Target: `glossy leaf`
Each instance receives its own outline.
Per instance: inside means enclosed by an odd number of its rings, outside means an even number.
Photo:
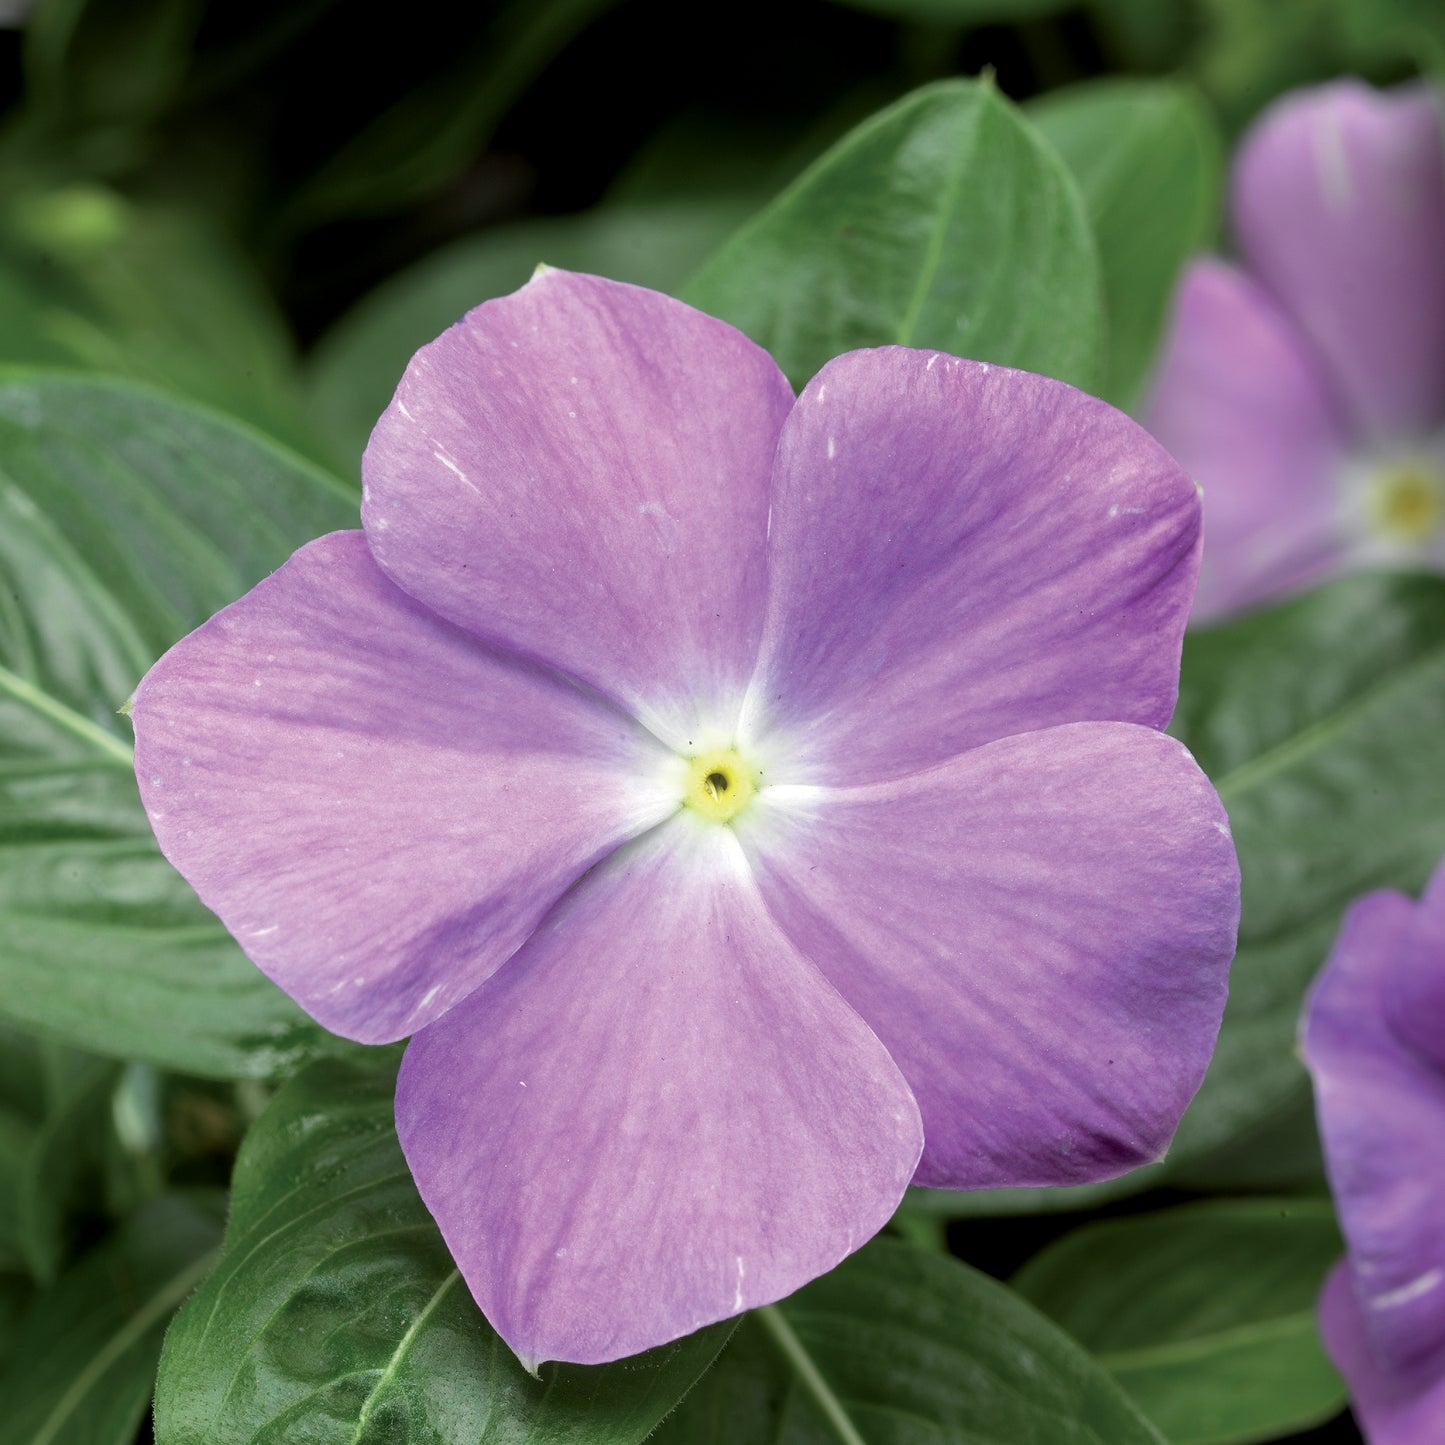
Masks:
[[[1015,1277],[1014,1287],[1091,1350],[1174,1445],[1240,1445],[1300,1430],[1333,1416],[1344,1404],[1344,1388],[1317,1339],[1314,1304],[1325,1275],[1343,1249],[1328,1202],[1216,1201],[1157,1214],[1085,1225],[1042,1252]]]
[[[707,1366],[729,1335],[730,1322],[613,1366],[542,1365],[540,1380],[528,1375],[478,1312],[414,1186],[401,1155],[392,1120],[393,1074],[328,1063],[315,1065],[281,1090],[246,1140],[238,1160],[224,1254],[214,1274],[177,1320],[166,1342],[157,1388],[157,1445],[235,1445],[304,1440],[314,1445],[408,1445],[444,1441],[480,1445],[628,1445],[643,1440]]]
[[[722,248],[685,289],[684,299],[739,326],[773,354],[795,385],[802,386],[828,358],[849,349],[895,343],[940,350],[1046,373],[1088,388],[1097,383],[1101,356],[1102,306],[1098,262],[1082,201],[1064,166],[1015,109],[986,81],[950,81],[917,91],[855,129]]]
[[[324,337],[311,356],[307,373],[311,422],[355,468],[379,414],[385,409],[412,354],[478,304],[523,286],[540,262],[673,292],[746,213],[738,202],[726,198],[658,205],[614,205],[577,216],[524,222],[456,242],[394,277],[363,300]]]
[[[20,1025],[90,1050],[212,1076],[270,1076],[293,1069],[310,1051],[340,1047],[259,974],[159,854],[136,795],[126,721],[117,715],[139,678],[168,645],[247,589],[313,535],[355,523],[355,504],[343,486],[247,430],[124,384],[14,375],[0,381],[0,566],[8,585],[0,597],[0,1012]]]
[[[1212,245],[1218,226],[1222,167],[1220,140],[1210,114],[1193,90],[1173,82],[1110,79],[1051,93],[1027,109],[1030,119],[1064,159],[1079,185],[1099,245],[1107,321],[1106,367],[1099,394],[1123,408],[1132,406],[1149,371],[1179,270],[1190,256]]]
[[[1163,1445],[1160,1437],[1106,1373],[1072,1341],[1012,1291],[955,1260],[881,1237],[787,1300],[747,1317],[728,1349],[653,1439],[656,1445],[898,1445],[979,1445],[983,1442],[1045,1441],[1052,1445]]]
[[[210,1268],[220,1233],[221,1200],[163,1195],[138,1212],[35,1301],[20,1323],[19,1338],[7,1368],[0,1375],[0,1419],[4,1419],[6,1445],[130,1445],[149,1399],[162,1337],[172,1314]]]
[[[1416,894],[1445,849],[1445,768],[1440,767],[1440,740],[1445,730],[1445,578],[1364,576],[1344,580],[1272,611],[1186,637],[1179,707],[1173,725],[1215,783],[1229,812],[1243,872],[1243,914],[1225,1019],[1214,1061],[1169,1153],[1169,1166],[1199,1175],[1198,1165],[1209,1153],[1258,1129],[1305,1097],[1308,1083],[1294,1047],[1302,996],[1327,955],[1346,905],[1365,891],[1387,886]]]

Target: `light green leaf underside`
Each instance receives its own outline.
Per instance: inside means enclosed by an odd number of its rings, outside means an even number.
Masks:
[[[0,1010],[21,1025],[94,1051],[214,1076],[272,1076],[333,1043],[252,967],[157,851],[131,774],[129,726],[119,713],[143,673],[166,648],[282,563],[294,548],[320,532],[356,525],[356,500],[345,485],[237,423],[126,383],[0,372],[0,564],[9,585],[0,599]]]

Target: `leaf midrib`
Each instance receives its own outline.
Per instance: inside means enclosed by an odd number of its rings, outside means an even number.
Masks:
[[[87,1394],[110,1367],[141,1339],[147,1330],[180,1302],[219,1259],[220,1251],[216,1249],[207,1252],[159,1286],[148,1302],[141,1306],[106,1342],[76,1376],[27,1445],[49,1445]]]
[[[852,1421],[845,1406],[829,1384],[811,1355],[776,1305],[766,1305],[754,1311],[754,1315],[823,1415],[840,1445],[868,1445]]]
[[[1243,794],[1317,751],[1351,726],[1356,718],[1372,709],[1392,693],[1414,682],[1419,675],[1439,666],[1445,658],[1445,643],[1418,654],[1392,676],[1376,682],[1329,714],[1237,766],[1213,781],[1216,790],[1224,800]]]
[[[0,691],[88,743],[110,762],[129,770],[133,768],[133,751],[121,740],[50,694],[28,682],[6,667],[0,664]]]

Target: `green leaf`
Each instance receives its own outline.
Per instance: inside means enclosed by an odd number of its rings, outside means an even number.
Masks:
[[[282,1089],[248,1136],[238,1159],[224,1253],[216,1271],[181,1313],[167,1338],[157,1386],[157,1445],[261,1445],[303,1439],[311,1445],[400,1445],[455,1441],[473,1445],[630,1445],[644,1438],[708,1365],[729,1335],[730,1322],[612,1366],[543,1365],[540,1380],[530,1377],[477,1310],[410,1178],[392,1123],[394,1076],[328,1062],[314,1066]]]
[[[1193,89],[1172,82],[1108,79],[1054,92],[1029,107],[1027,115],[1064,159],[1079,185],[1099,246],[1107,317],[1107,365],[1100,394],[1121,407],[1131,408],[1149,371],[1177,276],[1186,259],[1212,244],[1218,227],[1222,168],[1221,143],[1213,118]]]
[[[748,1316],[719,1360],[653,1439],[654,1445],[938,1445],[1039,1441],[1054,1445],[1164,1445],[1161,1438],[1108,1376],[1084,1351],[1011,1290],[955,1260],[881,1237],[791,1298]]]
[[[1343,1250],[1328,1202],[1214,1201],[1157,1214],[1085,1225],[1031,1260],[1013,1281],[1016,1289],[1088,1347],[1174,1445],[1237,1445],[1298,1431],[1331,1417],[1344,1405],[1345,1392],[1316,1335],[1315,1304],[1324,1276]]]
[[[856,128],[719,251],[684,291],[684,299],[737,325],[770,351],[796,386],[801,386],[833,355],[853,349],[897,342],[1048,373],[1087,388],[1099,379],[1102,329],[1101,284],[1091,231],[1077,189],[1057,156],[989,82],[953,81],[919,90]]]
[[[1172,730],[1188,745],[1214,782],[1229,812],[1243,877],[1243,914],[1224,1025],[1210,1071],[1171,1148],[1168,1164],[1195,1173],[1204,1157],[1298,1104],[1308,1084],[1294,1047],[1302,995],[1328,955],[1344,908],[1362,893],[1387,886],[1416,894],[1445,850],[1445,769],[1440,766],[1440,738],[1445,735],[1445,578],[1363,575],[1345,579],[1272,611],[1186,637],[1179,704]]]
[[[0,1412],[9,1445],[130,1445],[149,1398],[166,1322],[211,1266],[220,1230],[221,1199],[165,1196],[150,1202],[64,1276],[55,1288],[39,1296],[22,1322],[19,1342],[0,1382]]]
[[[116,715],[143,673],[168,646],[283,562],[293,549],[317,533],[356,524],[355,502],[344,486],[245,429],[126,384],[13,374],[0,380],[0,569],[8,583],[0,598],[0,1012],[22,1026],[90,1050],[214,1077],[275,1076],[319,1050],[348,1048],[313,1024],[251,965],[157,850],[136,793],[125,721]]]
[[[726,197],[703,201],[647,205],[613,205],[573,217],[526,222],[465,239],[440,250],[372,292],[322,339],[309,360],[308,381],[311,422],[356,466],[379,415],[389,403],[404,369],[414,352],[482,301],[509,293],[527,282],[539,262],[673,292],[744,215],[742,204]]]

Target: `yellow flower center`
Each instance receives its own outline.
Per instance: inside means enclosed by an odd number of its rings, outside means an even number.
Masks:
[[[686,760],[687,770],[683,799],[684,804],[706,818],[721,823],[729,822],[744,808],[755,794],[759,781],[757,774],[733,747],[709,749]]]
[[[1407,458],[1390,463],[1379,470],[1373,480],[1370,497],[1370,517],[1377,531],[1393,541],[1413,544],[1424,543],[1438,530],[1445,519],[1445,477],[1432,461],[1422,458]]]

